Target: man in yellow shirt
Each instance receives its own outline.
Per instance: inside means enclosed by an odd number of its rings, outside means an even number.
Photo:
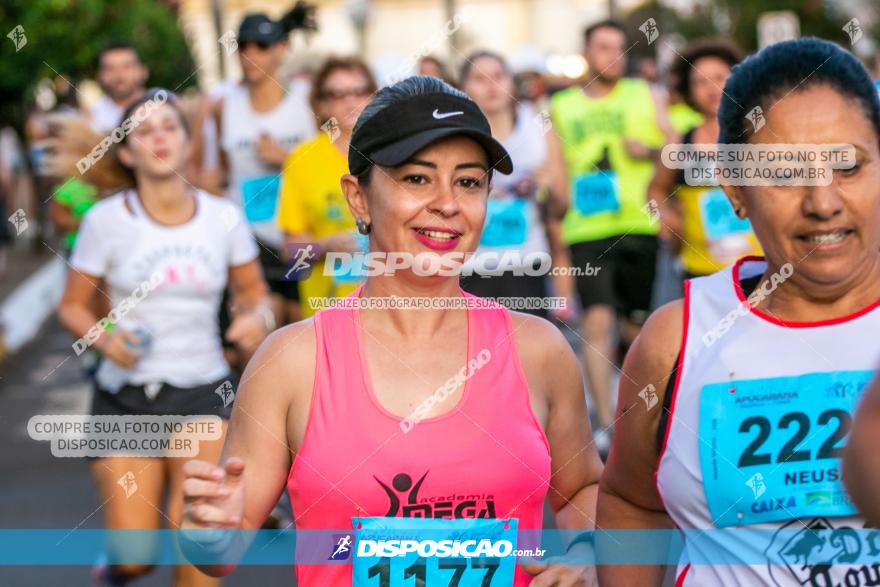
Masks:
[[[284,165],[281,182],[278,222],[285,234],[288,252],[293,259],[297,250],[313,245],[320,257],[307,277],[299,281],[303,317],[311,316],[320,308],[321,298],[347,296],[358,284],[341,276],[325,275],[323,257],[329,252],[355,252],[361,249],[356,238],[356,224],[341,190],[340,178],[348,172],[347,155],[352,131],[360,113],[376,89],[376,84],[368,68],[362,61],[352,58],[330,58],[316,74],[310,100],[313,110],[321,119],[323,132],[314,139],[302,144],[289,155]]]

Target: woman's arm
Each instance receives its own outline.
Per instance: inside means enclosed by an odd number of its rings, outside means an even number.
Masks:
[[[547,166],[549,178],[547,187],[549,191],[549,211],[552,218],[561,220],[565,215],[568,209],[570,200],[570,189],[566,164],[560,139],[555,131],[551,129],[546,133],[547,147]]]
[[[195,460],[187,462],[183,469],[186,477],[183,483],[184,509],[181,530],[202,530],[216,528],[251,531],[260,528],[284,489],[295,451],[306,422],[314,379],[315,349],[315,334],[312,319],[281,328],[266,339],[247,366],[235,395],[232,414],[223,451],[220,460],[221,465]],[[202,571],[212,576],[224,576],[236,569],[237,557],[246,551],[252,532],[235,534],[229,550],[222,554],[222,564],[196,564]],[[183,532],[182,539],[191,544],[185,551],[199,553],[199,540],[194,536]]]
[[[229,282],[232,293],[233,304],[232,313],[233,319],[224,336],[228,341],[237,345],[248,359],[257,347],[269,333],[275,329],[275,316],[268,293],[268,287],[263,277],[262,269],[257,259],[239,266],[229,267]]]
[[[136,336],[124,331],[107,332],[104,327],[105,318],[95,316],[92,302],[95,295],[106,295],[98,289],[101,277],[87,275],[75,269],[70,269],[68,273],[66,284],[58,309],[58,317],[63,326],[77,339],[73,347],[76,354],[81,354],[86,348],[93,347],[103,353],[107,358],[124,367],[132,367],[139,357],[125,342],[136,346],[139,342]]]
[[[668,529],[674,527],[656,489],[654,478],[660,449],[656,441],[660,418],[663,410],[666,385],[676,366],[683,326],[683,301],[678,300],[660,308],[649,319],[627,354],[622,370],[616,420],[614,424],[613,444],[599,488],[598,505],[598,526],[604,530],[633,529]],[[613,566],[600,564],[598,568],[600,583],[604,586],[661,585],[665,571],[664,566]],[[596,535],[597,553],[601,561],[614,548],[627,548],[599,531]]]
[[[656,211],[659,215],[660,224],[660,237],[668,239],[675,245],[675,250],[679,250],[681,246],[683,219],[679,200],[676,195],[676,177],[678,170],[669,168],[659,161],[655,167],[655,172],[647,191],[649,201],[654,201],[657,207]]]
[[[856,414],[855,421],[845,450],[842,473],[845,487],[861,513],[874,528],[880,523],[880,460],[877,449],[880,444],[880,378],[877,378],[869,390],[864,394]]]
[[[593,440],[586,404],[584,386],[579,364],[568,342],[557,328],[547,321],[530,316],[514,314],[514,325],[524,369],[529,380],[530,388],[542,390],[545,401],[544,419],[544,429],[550,447],[551,473],[548,500],[554,512],[557,528],[565,530],[588,530],[595,527],[596,499],[602,464]],[[526,572],[537,575],[534,584],[553,585],[564,577],[570,581],[576,576],[582,582],[584,566],[568,566],[560,564],[524,565]]]

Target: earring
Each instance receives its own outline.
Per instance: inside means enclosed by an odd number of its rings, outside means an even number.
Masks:
[[[363,235],[368,235],[371,231],[371,224],[365,222],[362,218],[358,217],[356,219],[356,226],[359,233]]]
[[[735,208],[734,211],[736,216],[740,219],[744,218],[743,217],[743,209],[741,208]]]

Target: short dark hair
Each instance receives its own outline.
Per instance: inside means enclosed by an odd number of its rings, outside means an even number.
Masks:
[[[585,28],[583,35],[585,45],[589,43],[593,34],[598,30],[605,28],[610,28],[618,30],[625,38],[629,37],[624,24],[620,21],[615,19],[605,19],[592,24]]]
[[[128,41],[118,40],[114,40],[106,44],[100,49],[95,58],[94,66],[96,71],[100,69],[102,60],[105,54],[114,51],[124,50],[133,52],[135,55],[139,63],[143,64],[144,63],[140,52],[137,47]]]
[[[880,101],[877,90],[868,72],[855,56],[833,43],[813,37],[808,37],[770,45],[735,66],[725,85],[718,113],[720,129],[718,143],[744,143],[748,141],[747,130],[752,127],[745,117],[758,105],[765,111],[771,107],[773,101],[789,92],[800,91],[819,85],[827,85],[842,95],[858,102],[880,138]]]
[[[731,69],[742,60],[742,54],[738,47],[731,42],[719,39],[698,40],[687,46],[673,65],[670,72],[674,81],[674,90],[690,107],[697,108],[690,93],[691,85],[691,75],[695,63],[700,59],[708,57],[717,58],[726,63]]]

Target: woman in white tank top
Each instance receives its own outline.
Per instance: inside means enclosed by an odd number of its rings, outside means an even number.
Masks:
[[[850,53],[817,38],[774,44],[735,67],[726,84],[719,114],[720,145],[738,143],[756,156],[763,143],[797,158],[829,158],[843,145],[851,145],[849,169],[825,167],[826,186],[772,179],[761,185],[722,186],[740,218],[749,218],[767,259],[746,258],[720,273],[687,281],[685,298],[659,309],[647,323],[624,363],[613,446],[600,488],[597,526],[606,529],[681,529],[685,543],[675,575],[675,585],[878,585],[880,534],[866,525],[841,484],[841,456],[853,413],[880,360],[880,121],[880,104],[868,74]],[[599,563],[613,559],[628,565],[598,567],[602,585],[660,585],[666,569],[653,564],[625,538],[598,533]],[[749,172],[775,173],[786,166],[764,160],[742,167]]]

